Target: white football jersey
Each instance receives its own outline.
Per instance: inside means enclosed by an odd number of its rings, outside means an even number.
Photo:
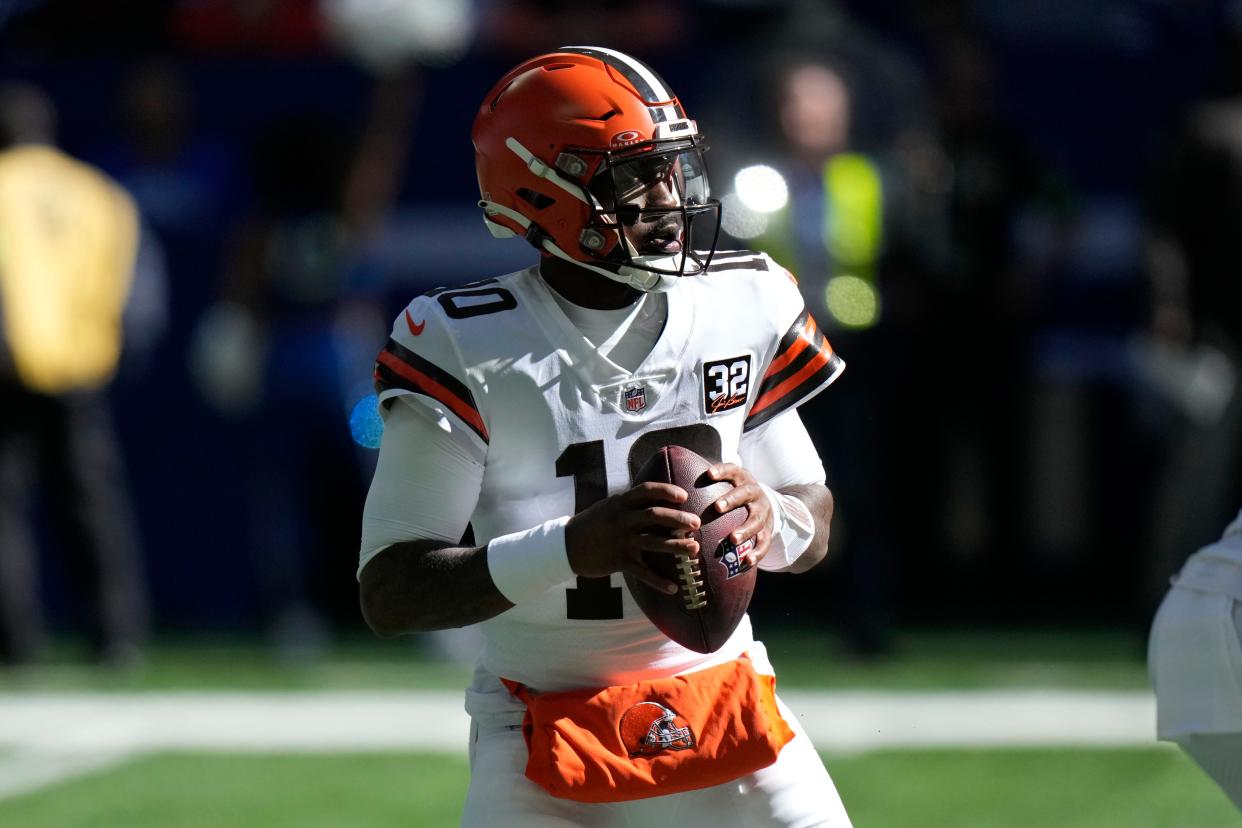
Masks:
[[[710,459],[737,462],[741,435],[808,399],[832,382],[844,367],[807,312],[791,275],[765,255],[746,251],[717,254],[707,275],[680,279],[667,295],[668,319],[649,356],[631,373],[605,359],[567,318],[534,268],[456,288],[435,290],[414,300],[400,315],[375,367],[381,405],[409,393],[458,425],[465,426],[485,458],[482,486],[470,520],[478,544],[570,514],[632,486],[632,476],[657,449],[670,444],[683,445]],[[638,609],[619,572],[606,579],[578,578],[482,623],[482,669],[545,690],[608,686],[682,673],[736,657],[752,643],[749,620],[744,620],[727,646],[710,656],[687,650],[664,636]]]
[[[1229,596],[1242,603],[1242,510],[1233,521],[1226,529],[1221,539],[1201,549],[1189,557],[1179,573],[1173,578],[1173,584],[1179,587]]]

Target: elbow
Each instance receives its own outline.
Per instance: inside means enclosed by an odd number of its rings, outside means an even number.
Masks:
[[[390,639],[395,637],[402,632],[394,625],[386,623],[384,619],[372,612],[368,612],[364,606],[362,614],[368,626],[375,636],[382,639]]]
[[[384,638],[392,638],[401,632],[391,615],[383,610],[384,605],[382,600],[378,598],[376,586],[367,583],[365,579],[359,586],[359,598],[361,613],[368,626],[377,637]]]
[[[368,626],[376,636],[387,639],[402,635],[439,630],[448,626],[429,614],[417,612],[415,608],[428,605],[415,595],[398,594],[381,578],[367,578],[365,569],[359,590],[359,602],[362,615]]]
[[[425,629],[409,611],[409,607],[414,603],[395,595],[390,583],[373,573],[368,575],[369,567],[363,570],[359,585],[359,601],[361,613],[368,626],[377,637],[388,639],[403,634],[421,631]]]
[[[818,534],[810,547],[793,563],[789,570],[790,574],[800,574],[810,571],[822,563],[826,559],[828,548],[827,537],[825,536],[821,544]]]

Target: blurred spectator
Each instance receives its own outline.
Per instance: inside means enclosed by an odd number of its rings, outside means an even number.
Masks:
[[[1148,257],[1153,303],[1151,336],[1137,353],[1140,369],[1173,417],[1167,424],[1170,453],[1164,469],[1151,525],[1152,561],[1143,591],[1148,607],[1161,595],[1166,578],[1181,564],[1185,548],[1207,544],[1231,504],[1242,501],[1242,395],[1239,391],[1242,352],[1242,247],[1238,242],[1237,225],[1242,213],[1242,76],[1235,68],[1220,95],[1190,107],[1161,159],[1148,206],[1153,228]],[[1232,34],[1234,60],[1242,51],[1242,28]]]
[[[29,510],[31,493],[38,488],[88,619],[93,655],[103,663],[120,666],[136,662],[147,631],[147,606],[132,515],[106,393],[121,354],[123,316],[133,280],[140,231],[137,212],[129,196],[107,177],[51,147],[54,114],[50,100],[34,87],[11,83],[0,89],[0,304],[3,309],[3,370],[0,374],[0,639],[0,659],[15,663],[30,662],[45,642]]]
[[[169,301],[175,300],[173,314],[178,320],[198,311],[207,299],[208,287],[220,269],[220,238],[231,228],[244,195],[239,154],[231,144],[197,126],[193,91],[178,66],[170,61],[148,61],[126,68],[114,104],[117,129],[92,147],[91,158],[133,196],[146,224],[154,231],[143,239],[153,254],[167,258],[167,270],[176,276]],[[159,355],[155,368],[165,374],[160,389],[167,394],[169,383],[181,384],[178,355],[184,351],[186,335],[181,326],[175,326],[168,347]]]
[[[482,20],[482,38],[488,45],[508,53],[526,55],[574,44],[594,43],[625,51],[645,54],[681,44],[688,28],[686,13],[681,4],[667,0],[604,0],[587,5],[573,0],[495,0]]]
[[[1134,200],[1126,194],[1074,191],[1066,196],[1030,202],[1016,224],[1016,246],[1019,278],[1028,292],[1023,317],[1021,419],[1015,414],[1023,450],[1023,477],[1017,491],[1025,501],[1021,538],[1026,541],[1008,555],[1047,596],[1042,606],[1049,618],[1063,614],[1066,607],[1081,601],[1100,615],[1123,616],[1134,610],[1130,588],[1102,595],[1087,584],[1134,582],[1139,576],[1133,552],[1145,543],[1145,528],[1132,517],[1148,513],[1152,496],[1152,468],[1156,446],[1146,439],[1134,404],[1139,387],[1128,350],[1142,331],[1142,219]],[[1095,593],[1093,605],[1083,600],[1087,593]]]
[[[934,60],[934,98],[938,146],[933,153],[915,144],[900,149],[912,176],[935,194],[947,243],[926,318],[925,338],[951,359],[952,369],[927,375],[922,394],[939,412],[931,465],[939,474],[929,496],[937,502],[935,535],[944,544],[949,572],[970,591],[987,578],[1007,577],[1017,536],[1020,430],[1023,383],[1022,348],[1027,332],[1026,297],[1019,295],[1015,277],[1014,228],[1022,210],[1036,195],[1041,184],[1041,171],[999,107],[994,62],[985,44],[966,29],[939,32]]]
[[[233,148],[196,123],[195,97],[179,66],[169,61],[140,62],[125,70],[114,105],[117,130],[93,149],[98,163],[133,193],[145,220],[174,248],[197,244],[188,260],[211,249],[201,240],[204,235],[222,233],[242,198],[238,157]],[[188,262],[180,262],[176,270],[180,274]]]
[[[412,59],[431,64],[457,59],[468,45],[474,28],[474,0],[182,0],[178,5],[173,26],[183,41],[196,50],[219,54],[252,53],[287,57],[324,54],[333,43],[370,68],[385,71],[396,69]]]
[[[310,0],[179,0],[172,25],[184,42],[195,49],[220,53],[256,52],[286,55],[299,55],[322,52],[325,41],[324,27],[316,4]]]
[[[371,360],[385,328],[381,283],[368,257],[369,245],[388,214],[404,156],[412,91],[410,76],[398,76],[378,82],[370,120],[360,137],[329,117],[310,115],[281,120],[260,137],[253,156],[260,201],[241,229],[219,301],[204,313],[192,352],[192,368],[207,399],[237,422],[236,434],[247,458],[252,545],[276,646],[286,658],[313,657],[326,642],[328,616],[355,621],[357,613],[353,582],[357,528],[364,492],[362,464],[374,460],[360,455],[350,438],[349,411],[362,396],[370,394]]]
[[[745,226],[748,219],[764,225],[752,244],[793,267],[809,307],[849,366],[832,401],[810,407],[806,422],[823,454],[837,502],[846,572],[838,605],[846,608],[848,634],[858,652],[868,653],[886,650],[893,621],[896,562],[891,512],[901,420],[912,377],[913,349],[909,337],[919,313],[918,298],[925,289],[922,264],[910,254],[911,237],[903,221],[910,204],[907,178],[897,166],[855,146],[851,137],[852,92],[846,71],[818,55],[782,61],[775,74],[777,114],[782,144],[777,176],[768,183],[747,184],[760,168],[743,169],[735,180],[737,191],[726,205],[724,229],[736,236],[756,236]],[[788,193],[786,203],[762,204],[771,190]],[[900,465],[913,464],[914,458],[906,455]]]

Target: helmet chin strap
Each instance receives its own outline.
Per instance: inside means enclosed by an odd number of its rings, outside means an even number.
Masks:
[[[615,271],[575,259],[565,252],[550,239],[544,239],[542,245],[544,250],[556,257],[642,292],[653,293],[667,292],[675,285],[677,276],[673,274],[662,274],[620,264]]]
[[[541,239],[540,248],[555,257],[640,291],[654,293],[666,292],[674,286],[678,277],[675,273],[658,273],[622,264],[613,270],[573,258],[546,236]],[[517,211],[492,201],[482,200],[478,204],[484,211],[484,221],[493,236],[499,238],[511,238],[520,235],[511,229],[493,220],[491,216],[496,215],[503,216],[525,230],[531,226],[531,220]],[[683,253],[670,256],[633,256],[634,260],[649,266],[667,265],[669,270],[679,267],[678,257]]]
[[[626,282],[641,290],[652,292],[663,292],[669,290],[681,275],[697,275],[698,272],[684,273],[686,253],[682,252],[674,254],[658,255],[640,255],[625,233],[619,231],[624,245],[631,261],[646,267],[637,268],[626,265],[619,265],[620,272],[634,274],[641,278],[655,277],[658,281],[658,286],[651,288],[643,288],[630,282]]]

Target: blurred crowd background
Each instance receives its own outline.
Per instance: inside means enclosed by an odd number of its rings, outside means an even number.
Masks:
[[[768,250],[798,275],[808,304],[850,367],[835,386],[803,409],[837,495],[833,561],[808,577],[765,579],[754,601],[758,625],[795,624],[843,636],[858,654],[885,654],[897,629],[940,626],[1104,626],[1133,628],[1137,645],[1172,572],[1242,504],[1242,408],[1236,382],[1242,351],[1242,3],[1232,0],[1118,0],[1056,4],[1026,0],[643,0],[579,3],[550,0],[0,0],[0,136],[13,145],[0,154],[0,403],[0,649],[7,661],[36,659],[49,634],[84,630],[100,660],[130,663],[153,632],[261,633],[289,657],[309,656],[361,629],[355,584],[360,512],[377,445],[370,365],[400,307],[423,290],[497,275],[534,262],[529,246],[490,239],[478,213],[469,127],[482,95],[505,70],[528,56],[573,42],[606,45],[640,56],[665,77],[709,138],[712,186],[725,205],[722,246]],[[72,268],[113,285],[73,313],[121,319],[121,331],[88,342],[45,312],[53,263],[73,259]],[[44,239],[43,249],[14,243],[23,231]],[[30,151],[30,143],[54,143],[65,156]]]

